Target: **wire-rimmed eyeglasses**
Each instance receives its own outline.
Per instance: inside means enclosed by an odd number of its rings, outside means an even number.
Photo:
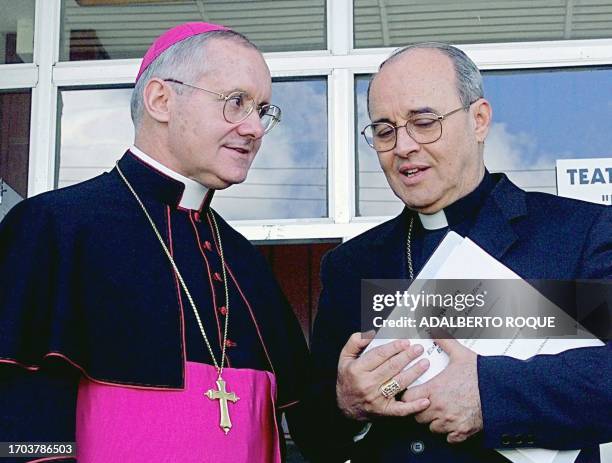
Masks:
[[[467,110],[476,100],[470,103],[441,115],[432,112],[415,114],[409,117],[405,124],[396,126],[390,123],[384,122],[378,122],[367,125],[361,132],[369,146],[379,152],[389,151],[395,148],[397,141],[397,130],[403,126],[411,138],[419,144],[430,144],[439,140],[442,136],[442,121],[448,117],[462,110]]]
[[[223,115],[224,119],[229,123],[237,124],[245,120],[253,111],[256,107],[261,122],[264,129],[264,134],[269,132],[281,119],[281,110],[277,105],[267,104],[256,106],[254,99],[247,93],[243,91],[234,91],[227,94],[217,92],[170,78],[162,80],[204,91],[217,96],[218,100],[224,100]]]

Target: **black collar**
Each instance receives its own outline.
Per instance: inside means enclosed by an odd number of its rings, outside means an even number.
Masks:
[[[443,209],[450,227],[465,221],[466,219],[473,220],[479,213],[486,199],[491,193],[497,183],[494,177],[486,169],[484,176],[479,185],[474,190]]]
[[[483,203],[470,235],[491,243],[491,248],[495,248],[499,252],[489,252],[497,257],[503,253],[510,243],[515,239],[512,235],[511,222],[527,214],[525,192],[516,186],[503,174],[488,174],[493,182],[493,187],[488,198],[483,198]],[[401,242],[405,239],[410,217],[415,213],[409,209],[405,207],[401,214],[387,223],[381,225],[380,232],[373,237],[373,245],[385,247],[392,242]],[[491,233],[491,228],[499,227],[496,233]],[[484,219],[479,221],[478,217]]]
[[[181,182],[170,177],[144,162],[128,150],[119,161],[119,165],[122,171],[139,196],[143,199],[148,198],[152,198],[168,205],[175,209],[181,209],[180,202],[186,186]],[[200,207],[199,212],[208,210],[215,190],[209,189]]]

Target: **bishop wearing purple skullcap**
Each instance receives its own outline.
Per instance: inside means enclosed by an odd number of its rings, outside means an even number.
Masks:
[[[154,41],[142,60],[131,101],[131,113],[135,128],[135,141],[111,171],[80,184],[35,196],[15,206],[0,225],[0,442],[77,442],[68,461],[78,457],[79,463],[140,462],[280,462],[284,444],[280,419],[285,410],[298,442],[306,427],[300,418],[307,380],[307,348],[300,328],[262,255],[211,207],[214,192],[244,181],[266,133],[280,121],[281,109],[271,103],[271,75],[261,52],[246,37],[221,25],[193,22],[173,27]]]

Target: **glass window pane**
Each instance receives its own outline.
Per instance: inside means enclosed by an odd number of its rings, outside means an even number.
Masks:
[[[513,182],[525,190],[557,193],[555,166],[558,159],[612,157],[612,132],[609,128],[612,117],[612,100],[604,89],[608,89],[612,80],[612,68],[578,68],[574,69],[551,69],[535,71],[489,72],[484,73],[485,97],[491,102],[493,109],[493,121],[485,146],[485,164],[491,172],[505,172]],[[357,215],[370,216],[393,215],[401,210],[402,205],[392,193],[378,164],[376,154],[363,140],[360,131],[369,122],[366,106],[366,93],[369,76],[356,77],[357,122]]]
[[[496,0],[492,1],[470,0],[459,2],[452,0],[431,1],[427,0],[354,0],[354,32],[355,48],[397,46],[426,41],[441,41],[451,43],[477,43],[602,38],[612,38],[612,0]]]
[[[168,29],[183,22],[202,21],[223,24],[245,35],[265,52],[312,50],[326,49],[326,0],[251,0],[247,2],[235,0],[134,0],[62,0],[62,21],[60,51],[60,60],[88,60],[141,58],[155,38]]]
[[[35,0],[0,0],[0,64],[29,63],[33,63],[34,27],[34,22]]]
[[[56,187],[61,188],[89,179],[113,168],[115,163],[134,142],[134,129],[130,114],[130,101],[132,88],[107,88],[105,89],[82,89],[76,90],[62,89],[58,97],[60,112],[59,126],[60,132],[58,174],[56,180]]]
[[[555,165],[556,159],[612,157],[612,132],[609,128],[612,120],[612,99],[607,91],[612,81],[612,68],[583,68],[579,69],[552,69],[539,71],[489,72],[484,74],[485,94],[493,106],[494,121],[485,145],[485,163],[491,171],[503,171],[519,186],[529,191],[540,191],[557,194]]]
[[[309,79],[273,81],[273,101],[283,108],[282,122],[267,135],[245,182],[216,193],[213,206],[228,219],[286,219],[327,217],[327,82],[325,78],[307,78]],[[103,89],[62,89],[59,96],[61,109],[58,187],[64,187],[87,179],[111,169],[116,161],[133,142],[134,134],[129,112],[130,88],[107,88]]]
[[[250,171],[247,179],[244,183],[216,193],[215,206],[224,212],[224,216],[230,219],[272,219],[295,218],[320,218],[328,216],[327,201],[327,80],[322,78],[318,79],[275,81],[273,85],[273,101],[283,109],[282,122],[267,135]]]
[[[31,90],[0,91],[0,222],[14,205],[27,196],[28,177],[29,144],[31,97]]]

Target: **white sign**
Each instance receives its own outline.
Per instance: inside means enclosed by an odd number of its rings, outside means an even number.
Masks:
[[[557,185],[558,195],[571,198],[607,205],[612,205],[612,158],[592,158],[590,159],[565,159],[556,161]]]

